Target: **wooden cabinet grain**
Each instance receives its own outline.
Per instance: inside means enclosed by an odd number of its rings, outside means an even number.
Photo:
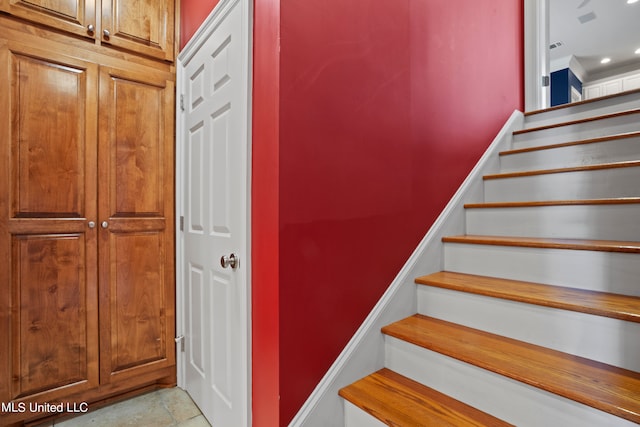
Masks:
[[[175,37],[175,0],[44,0],[0,0],[0,10],[23,19],[95,41],[95,43],[122,49],[162,60],[173,61],[175,57],[174,41]]]
[[[4,11],[14,16],[34,22],[40,23],[72,34],[93,39],[95,34],[96,18],[96,0],[0,0],[0,10]]]
[[[146,66],[69,47],[63,42],[43,42],[29,33],[20,34],[21,23],[12,30],[1,26],[9,20],[0,17],[0,106],[0,258],[5,263],[0,269],[0,402],[26,402],[97,401],[154,384],[175,382],[174,195],[174,127],[175,73],[169,68]],[[27,413],[0,413],[0,426],[38,417]]]
[[[102,42],[113,46],[160,59],[174,61],[174,25],[175,5],[173,0],[158,1],[154,0],[102,0],[101,7]]]
[[[139,370],[150,370],[174,364],[174,320],[173,219],[173,150],[174,82],[166,80],[163,75],[101,66],[100,74],[99,167],[99,209],[101,262],[100,269],[101,331],[101,381],[136,375]]]
[[[4,264],[0,271],[0,326],[2,379],[0,383],[0,401],[5,402],[50,390],[81,391],[98,385],[98,328],[97,279],[97,230],[86,225],[96,214],[97,177],[96,172],[97,156],[97,65],[25,46],[14,41],[6,41],[0,50],[0,63],[5,65],[0,76],[0,93],[9,95],[2,97],[0,108],[2,190],[0,196],[1,219],[0,258]]]

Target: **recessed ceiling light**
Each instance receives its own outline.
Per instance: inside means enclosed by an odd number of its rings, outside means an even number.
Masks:
[[[640,56],[640,48],[638,48],[635,52],[635,54],[639,54]]]
[[[606,64],[610,62],[611,62],[611,58],[604,58],[600,61],[602,65],[603,64]]]
[[[627,0],[628,5],[629,4],[632,4],[637,2],[640,0]]]

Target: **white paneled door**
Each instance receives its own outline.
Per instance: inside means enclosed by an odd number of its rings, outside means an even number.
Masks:
[[[185,341],[178,347],[181,385],[186,389],[212,425],[219,427],[249,426],[249,298],[248,285],[249,273],[248,228],[249,90],[249,32],[246,0],[221,1],[181,55],[178,76],[181,100],[180,104],[178,145],[181,182],[178,183],[182,235],[178,273],[180,294],[178,310],[181,323],[178,327]]]

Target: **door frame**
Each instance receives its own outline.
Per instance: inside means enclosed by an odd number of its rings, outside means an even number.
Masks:
[[[246,315],[245,326],[246,369],[245,374],[246,386],[245,418],[251,426],[251,403],[252,391],[251,366],[252,352],[251,317],[252,273],[251,247],[252,235],[251,231],[252,155],[252,96],[253,4],[252,0],[220,0],[179,54],[176,63],[176,136],[175,159],[175,191],[176,269],[176,350],[177,386],[186,389],[185,362],[185,352],[183,351],[186,316],[185,286],[184,279],[185,265],[184,232],[184,205],[186,198],[184,190],[186,157],[184,141],[183,104],[181,96],[184,92],[184,63],[189,61],[236,3],[242,3],[242,18],[246,32],[245,36],[246,44],[242,47],[246,56],[247,77],[246,90],[246,115],[245,119],[246,139],[242,142],[246,144],[246,170],[245,219],[245,255],[242,260],[242,268],[246,271],[245,298]]]
[[[542,80],[544,76],[550,76],[550,64],[548,46],[549,46],[550,10],[549,0],[524,0],[524,81],[525,111],[533,111],[550,107],[550,86],[542,86]]]

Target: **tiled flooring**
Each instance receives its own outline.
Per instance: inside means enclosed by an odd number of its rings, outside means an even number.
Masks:
[[[163,389],[149,393],[99,409],[71,419],[46,424],[43,426],[70,427],[123,427],[127,426],[144,427],[210,427],[210,425],[185,391],[177,387],[170,389]]]

